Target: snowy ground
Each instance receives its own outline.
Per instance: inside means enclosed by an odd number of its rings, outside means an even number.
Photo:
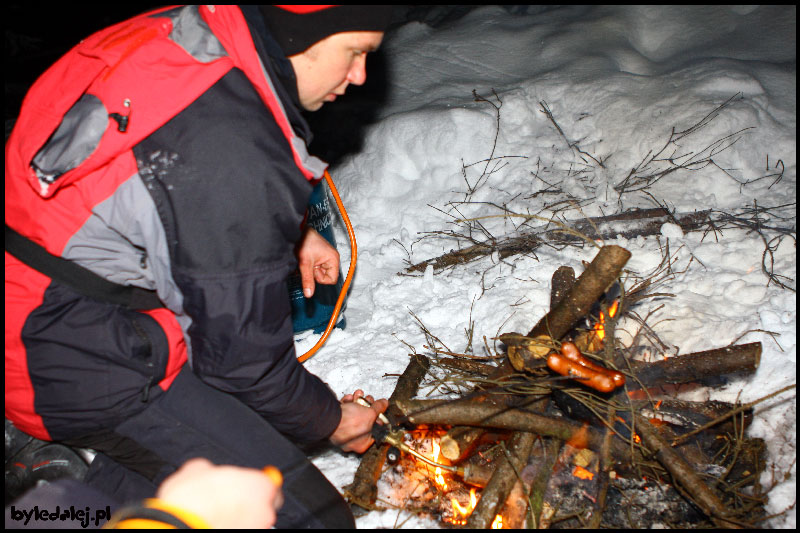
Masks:
[[[654,200],[679,212],[709,209],[738,214],[745,208],[790,205],[775,212],[789,218],[773,223],[796,231],[796,7],[523,7],[513,9],[487,5],[437,27],[410,21],[387,35],[383,48],[388,79],[387,101],[369,128],[362,149],[331,169],[359,238],[359,261],[346,312],[347,329],[334,331],[326,346],[305,364],[341,395],[360,387],[377,397],[388,397],[395,387],[394,377],[406,367],[410,346],[423,353],[424,337],[410,311],[454,350],[464,350],[471,312],[476,340],[510,331],[527,331],[548,308],[550,275],[560,264],[582,272],[581,262],[593,259],[597,249],[537,250],[537,257],[513,257],[494,265],[491,257],[438,275],[398,276],[405,267],[458,247],[454,241],[420,237],[422,232],[454,230],[452,202],[463,201],[468,187],[475,187],[490,155],[505,166],[486,176],[469,200],[507,205],[513,212],[551,215],[545,204],[569,198],[583,207],[564,213],[571,219],[654,205]],[[679,271],[660,288],[676,297],[643,305],[640,314],[665,303],[650,321],[663,341],[681,353],[721,347],[733,342],[762,342],[764,351],[759,372],[749,379],[734,380],[713,392],[713,399],[749,402],[796,382],[796,248],[794,236],[786,236],[774,250],[774,269],[792,289],[771,285],[762,270],[763,239],[742,230],[727,230],[715,238],[666,226],[658,237],[614,241],[634,254],[627,268],[644,277],[659,265],[667,239]],[[750,434],[767,440],[771,464],[763,482],[787,476],[771,493],[769,513],[785,513],[768,524],[773,527],[796,526],[796,395],[791,391],[759,406]],[[735,97],[712,121],[668,149],[676,156],[692,153],[712,158],[715,163],[673,173],[644,190],[620,195],[613,188],[652,151],[661,151],[673,130],[687,130],[731,98]],[[339,488],[351,482],[359,457],[329,451],[313,461]],[[439,527],[392,510],[359,518],[358,527]],[[544,101],[568,139],[605,164],[604,169],[569,147],[542,110]],[[510,233],[523,219],[489,219],[484,222],[495,236]],[[483,203],[460,206],[463,216],[497,215],[500,211]],[[493,153],[497,114],[491,103],[473,101],[472,89],[498,106],[492,88],[501,99],[499,136]],[[341,229],[337,235],[345,267],[349,259]],[[315,338],[298,338],[298,352],[304,353]],[[562,193],[534,195],[551,184]]]

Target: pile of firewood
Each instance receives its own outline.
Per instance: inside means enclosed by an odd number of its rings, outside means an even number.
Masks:
[[[744,436],[755,405],[682,401],[665,396],[665,388],[691,382],[711,386],[723,375],[753,373],[759,366],[761,343],[741,344],[649,362],[638,361],[614,342],[614,321],[608,312],[610,288],[616,286],[630,253],[619,246],[604,246],[576,280],[572,268],[562,267],[553,274],[550,311],[526,334],[507,333],[498,337],[506,349],[496,365],[455,354],[430,358],[416,353],[399,379],[386,414],[394,426],[407,428],[436,427],[444,434],[439,441],[444,460],[462,474],[463,482],[480,487],[480,498],[465,525],[471,528],[488,528],[502,512],[504,527],[603,527],[634,528],[659,526],[749,528],[763,518],[765,498],[758,481],[764,469],[764,442]],[[378,480],[387,468],[386,457],[392,446],[380,441],[365,454],[352,484],[345,488],[345,496],[352,504],[368,510],[383,508],[378,503]],[[433,366],[479,375],[474,388],[453,400],[415,400],[420,383]],[[600,306],[606,318],[604,340],[598,340],[596,331],[576,327]],[[623,295],[616,297],[617,317],[623,316],[633,300]]]

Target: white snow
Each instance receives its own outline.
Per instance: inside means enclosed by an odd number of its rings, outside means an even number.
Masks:
[[[680,213],[706,209],[738,214],[747,208],[790,205],[781,211],[788,219],[771,223],[796,230],[796,6],[689,6],[503,7],[485,6],[438,28],[412,21],[387,34],[383,47],[389,75],[389,100],[367,132],[362,151],[331,170],[355,228],[360,258],[346,309],[347,329],[334,331],[324,348],[305,364],[342,396],[360,387],[376,397],[389,397],[412,348],[424,354],[425,338],[411,312],[453,350],[464,350],[471,319],[478,353],[484,337],[530,328],[548,309],[550,276],[560,264],[582,272],[582,262],[593,259],[597,248],[538,249],[535,257],[491,257],[435,275],[432,268],[415,277],[397,275],[406,267],[459,247],[455,241],[421,237],[423,232],[456,230],[453,217],[499,215],[499,210],[480,201],[504,205],[516,213],[551,215],[545,204],[571,197],[577,206],[566,216],[575,220],[660,203]],[[644,305],[640,315],[664,303],[648,320],[675,354],[722,347],[734,342],[762,342],[763,354],[759,371],[751,378],[734,380],[710,393],[711,399],[748,402],[796,382],[796,293],[769,283],[761,267],[766,243],[757,235],[738,228],[704,236],[666,223],[658,236],[613,241],[633,252],[627,267],[641,277],[653,272],[662,260],[661,248],[668,242],[675,263],[674,274],[658,289],[676,296]],[[771,494],[767,512],[781,515],[767,524],[775,529],[796,527],[796,395],[793,390],[758,406],[750,435],[766,439],[770,463],[762,483],[779,482]],[[644,191],[619,195],[614,189],[649,153],[661,151],[672,132],[690,128],[734,96],[733,100],[704,126],[670,147],[667,157],[712,157],[715,162],[668,174]],[[351,482],[359,456],[329,451],[312,459],[338,488]],[[437,524],[396,511],[374,512],[358,519],[358,527],[438,528]],[[773,268],[792,289],[796,286],[796,247],[793,235],[773,244]],[[491,153],[503,167],[488,175],[457,214],[450,203],[464,200],[468,185],[475,188]],[[567,137],[604,164],[604,169],[571,149],[542,110],[545,103]],[[486,219],[484,223],[495,236],[510,233],[523,219]],[[502,101],[500,129],[495,150],[496,112],[491,103],[473,101],[472,90],[496,105],[493,89]],[[349,259],[344,231],[336,229],[344,266]],[[317,339],[307,336],[297,339],[298,353],[304,353]],[[557,195],[539,194],[550,183],[563,192]],[[709,392],[696,393],[688,399],[708,399]]]

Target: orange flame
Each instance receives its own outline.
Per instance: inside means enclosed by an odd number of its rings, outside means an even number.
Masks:
[[[598,322],[594,325],[594,329],[599,340],[603,340],[605,336],[605,330],[604,326],[605,320],[605,315],[602,311],[600,313]],[[608,315],[611,319],[616,315],[619,305],[619,300],[615,300],[613,304],[608,308]]]
[[[439,467],[435,467],[434,472],[434,480],[436,484],[442,491],[446,491],[449,488],[444,477],[443,470]],[[433,458],[434,462],[439,462],[441,459],[440,446],[438,440],[434,439],[432,440],[433,450]]]
[[[451,522],[456,525],[466,525],[468,516],[470,516],[477,504],[477,497],[476,490],[474,487],[470,489],[470,501],[466,506],[462,506],[455,498],[451,498],[451,503],[453,510],[453,517]]]
[[[447,521],[455,525],[463,526],[467,524],[467,520],[474,510],[477,504],[478,500],[476,489],[473,486],[470,490],[469,502],[464,506],[455,498],[451,496],[451,504],[453,511],[453,518]],[[439,467],[435,467],[433,473],[433,480],[437,487],[443,492],[450,490],[445,477],[445,472]],[[441,462],[441,447],[437,438],[431,438],[432,448],[432,458],[434,462]],[[492,529],[502,529],[502,516],[497,514],[492,524]]]
[[[641,443],[641,439],[634,431],[632,434],[632,439],[636,444]],[[615,419],[624,425],[626,424],[625,420],[619,416]]]

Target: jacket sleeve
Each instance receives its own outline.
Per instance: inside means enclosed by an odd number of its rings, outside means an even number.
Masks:
[[[326,385],[296,361],[286,277],[296,265],[294,249],[301,235],[301,226],[311,187],[295,164],[288,142],[244,75],[235,68],[197,100],[134,149],[141,178],[153,198],[167,238],[172,279],[181,294],[193,370],[209,385],[237,396],[284,433],[295,438],[309,441],[328,437],[338,425],[341,415],[338,400]]]

